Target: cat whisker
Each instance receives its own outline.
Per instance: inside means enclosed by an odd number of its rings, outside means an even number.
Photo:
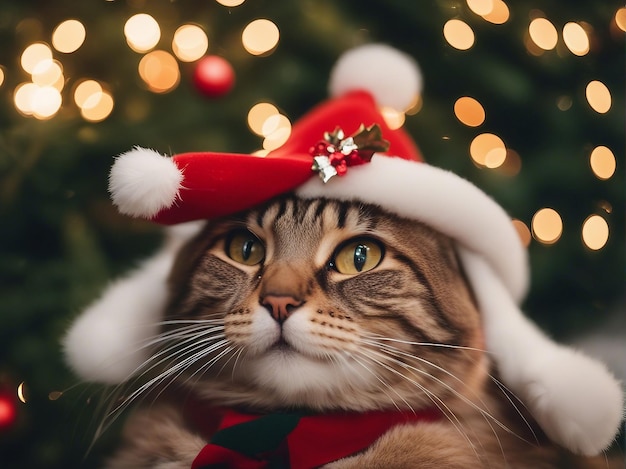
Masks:
[[[462,401],[480,413],[496,438],[502,454],[504,457],[504,451],[500,439],[491,422],[493,422],[499,427],[508,433],[515,436],[523,441],[529,443],[527,440],[513,431],[490,412],[485,402],[470,388],[468,388],[471,393],[479,399],[479,401],[485,408],[481,407],[472,401],[445,382],[422,369],[413,366],[395,357],[396,356],[402,356],[419,361],[444,373],[465,386],[465,383],[449,371],[421,357],[415,356],[385,344],[369,344],[379,346],[381,351],[371,350],[373,352],[391,359],[398,364],[432,380],[441,385]]]
[[[471,439],[463,429],[463,425],[460,420],[448,405],[441,398],[421,384],[395,369],[388,364],[370,355],[366,354],[366,352],[376,352],[375,350],[362,350],[360,354],[377,365],[387,370],[418,388],[439,410],[443,414],[459,433],[467,442],[472,449],[478,459],[480,459],[473,443]],[[403,362],[397,362],[401,364]]]
[[[411,411],[414,411],[411,405],[391,386],[387,383],[377,374],[372,370],[366,364],[362,362],[354,356],[352,356],[353,361],[357,363],[375,378],[383,387],[379,386],[378,390],[379,389],[389,398],[391,402],[398,411],[402,411],[400,407],[396,402],[394,398],[390,396],[386,389],[393,391],[404,403]]]

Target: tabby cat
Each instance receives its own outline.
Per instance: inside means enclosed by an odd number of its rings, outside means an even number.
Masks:
[[[126,399],[142,401],[144,405],[129,416],[119,451],[107,462],[109,468],[189,468],[212,434],[211,412],[226,408],[269,415],[301,411],[314,415],[342,412],[361,413],[383,410],[407,414],[428,411],[440,417],[394,425],[365,449],[324,465],[329,468],[498,468],[611,467],[606,458],[579,458],[550,443],[517,399],[499,381],[484,345],[480,317],[451,240],[423,224],[395,216],[374,205],[323,199],[305,200],[287,194],[241,214],[211,221],[180,250],[170,276],[170,296],[161,333],[150,342],[155,350],[139,372],[143,380]]]

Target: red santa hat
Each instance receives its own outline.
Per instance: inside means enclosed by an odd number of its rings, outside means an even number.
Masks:
[[[415,144],[403,129],[390,129],[379,110],[383,105],[404,111],[420,92],[421,78],[416,63],[408,56],[385,45],[368,45],[349,51],[341,57],[330,76],[331,99],[310,111],[296,123],[286,144],[264,156],[203,152],[165,156],[148,149],[136,148],[117,157],[110,174],[110,189],[113,201],[121,213],[166,224],[181,224],[171,232],[165,247],[135,272],[111,285],[75,322],[65,338],[66,356],[77,373],[86,379],[116,384],[130,378],[148,356],[148,350],[136,347],[154,334],[165,304],[165,280],[177,248],[195,229],[182,222],[208,219],[239,212],[283,193],[294,192],[302,198],[329,198],[377,204],[398,215],[425,223],[454,239],[481,313],[487,347],[506,386],[520,397],[547,434],[557,442],[577,453],[596,454],[608,446],[615,436],[622,416],[622,392],[619,384],[603,364],[565,346],[554,343],[523,315],[518,306],[526,293],[529,276],[527,254],[506,212],[474,184],[452,173],[424,163]]]

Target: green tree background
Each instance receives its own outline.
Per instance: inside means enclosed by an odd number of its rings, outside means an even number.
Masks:
[[[341,52],[363,42],[386,42],[408,53],[420,61],[425,83],[420,112],[407,117],[405,126],[415,138],[429,163],[460,173],[493,196],[515,217],[530,225],[534,212],[546,206],[559,211],[565,227],[559,242],[548,246],[533,240],[529,247],[533,272],[532,289],[524,309],[551,334],[564,340],[594,329],[616,308],[623,313],[624,261],[624,33],[614,24],[619,2],[510,1],[510,19],[502,25],[492,24],[472,12],[464,1],[362,0],[358,1],[305,0],[289,1],[249,0],[231,9],[211,0],[116,0],[110,1],[28,0],[0,3],[0,61],[5,77],[0,89],[0,395],[14,399],[19,418],[10,428],[0,430],[0,466],[14,468],[93,467],[115,440],[117,429],[110,431],[87,453],[97,423],[97,387],[78,382],[63,364],[59,340],[73,318],[97,295],[108,280],[130,268],[157,247],[161,235],[157,226],[120,216],[111,206],[106,189],[108,172],[113,156],[140,144],[168,154],[197,150],[251,152],[261,147],[261,139],[248,129],[245,117],[252,104],[269,100],[293,121],[325,97],[328,71]],[[123,33],[124,22],[135,13],[150,13],[162,27],[158,49],[171,50],[172,34],[185,22],[199,24],[209,36],[209,54],[221,55],[233,65],[237,78],[234,90],[217,100],[199,95],[190,82],[195,63],[181,64],[181,81],[174,91],[162,95],[149,91],[136,71],[142,55],[128,48]],[[17,85],[31,78],[18,65],[24,47],[36,41],[49,42],[54,27],[67,18],[78,18],[88,30],[85,44],[73,54],[55,54],[63,63],[67,82],[62,109],[51,119],[39,120],[18,113],[12,96]],[[592,37],[590,53],[579,57],[568,51],[561,35],[556,49],[535,56],[526,48],[529,20],[543,14],[560,29],[569,21],[584,22]],[[480,132],[494,132],[521,156],[521,171],[516,174],[476,167],[469,156],[469,143]],[[112,114],[100,123],[84,121],[71,98],[72,84],[84,76],[107,83],[116,103]],[[255,18],[270,18],[280,29],[280,43],[272,53],[258,58],[247,53],[241,45],[242,28]],[[609,223],[611,236],[603,249],[592,251],[581,242],[581,225],[590,214],[599,214]],[[445,22],[455,17],[468,23],[477,35],[474,47],[464,52],[449,46],[442,33]],[[478,129],[462,125],[453,113],[454,101],[465,94],[481,101],[488,117]],[[617,172],[609,180],[599,180],[590,169],[589,154],[596,145],[607,145],[617,157]],[[585,97],[585,85],[592,80],[600,80],[611,90],[613,106],[605,115],[592,111]],[[23,382],[27,403],[15,401],[17,386]],[[572,104],[562,111],[557,104],[563,100]]]

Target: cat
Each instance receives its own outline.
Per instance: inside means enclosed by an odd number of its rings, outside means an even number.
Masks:
[[[420,222],[399,217],[373,204],[325,199],[305,200],[290,193],[238,214],[210,221],[180,249],[170,274],[167,306],[159,334],[151,340],[152,354],[139,371],[141,381],[131,380],[126,403],[143,402],[128,416],[120,447],[106,463],[106,468],[189,468],[211,438],[225,409],[264,415],[288,415],[296,411],[315,416],[347,413],[356,415],[382,411],[406,415],[426,413],[432,417],[393,425],[362,450],[322,464],[327,468],[576,468],[613,467],[605,457],[589,458],[576,456],[550,442],[519,400],[503,386],[484,344],[480,314],[451,239]],[[274,459],[274,467],[287,467]]]

